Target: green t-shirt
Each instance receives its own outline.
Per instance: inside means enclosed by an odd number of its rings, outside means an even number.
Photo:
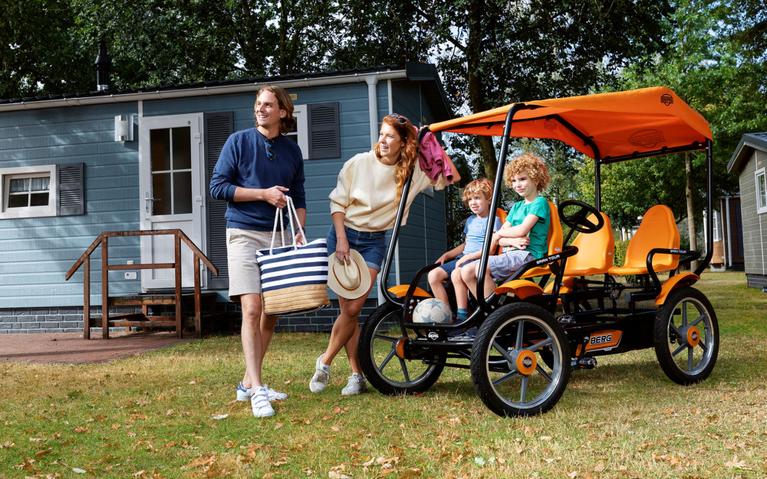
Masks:
[[[528,203],[523,200],[514,203],[509,211],[506,222],[512,226],[517,226],[521,224],[527,216],[531,214],[537,216],[538,220],[533,227],[528,235],[530,240],[527,250],[537,259],[539,259],[546,255],[548,250],[548,232],[550,221],[550,212],[547,200],[541,196],[537,196],[532,202]]]

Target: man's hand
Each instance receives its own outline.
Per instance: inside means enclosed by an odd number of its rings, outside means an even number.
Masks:
[[[285,193],[289,191],[289,189],[282,186],[276,185],[272,187],[264,190],[263,196],[265,201],[274,206],[278,208],[282,208],[286,206],[287,202],[285,195]]]
[[[443,253],[435,262],[436,263],[442,265],[447,261],[448,261],[447,253]]]

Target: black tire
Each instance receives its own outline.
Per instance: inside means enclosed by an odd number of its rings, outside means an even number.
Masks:
[[[654,344],[656,356],[663,371],[673,381],[682,385],[690,385],[706,379],[711,373],[717,360],[719,345],[719,336],[718,323],[714,309],[705,295],[696,289],[689,287],[684,287],[672,292],[656,315],[654,327]]]
[[[413,360],[404,359],[397,357],[395,347],[398,340],[402,338],[402,332],[399,325],[402,309],[386,302],[378,307],[366,320],[361,330],[358,354],[363,372],[367,380],[381,393],[391,395],[417,393],[426,391],[436,382],[445,367],[445,354],[436,354],[429,358]],[[415,333],[411,332],[410,337],[415,338]]]
[[[569,346],[562,328],[548,311],[539,306],[524,302],[505,305],[495,311],[484,321],[474,342],[471,359],[471,374],[478,394],[486,406],[500,416],[528,416],[542,413],[550,409],[558,402],[566,387],[570,373],[570,362]],[[551,360],[552,366],[547,366],[546,359]],[[544,358],[542,353],[550,357]]]

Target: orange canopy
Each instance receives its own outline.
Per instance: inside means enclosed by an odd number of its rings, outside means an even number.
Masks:
[[[663,87],[652,87],[635,90],[524,102],[517,104],[533,108],[515,112],[511,133],[512,137],[556,139],[564,142],[592,158],[599,157],[604,160],[627,157],[632,155],[655,154],[664,149],[696,149],[703,148],[707,140],[712,139],[712,133],[706,120],[682,100],[670,89]],[[488,136],[502,136],[507,112],[514,104],[454,119],[432,124],[428,128],[433,132],[443,131]],[[592,141],[597,151],[588,142]],[[582,134],[581,138],[573,129]]]

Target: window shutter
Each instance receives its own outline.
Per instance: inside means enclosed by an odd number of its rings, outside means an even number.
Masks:
[[[208,192],[206,214],[208,237],[208,257],[219,270],[219,275],[215,276],[209,273],[208,284],[208,289],[228,289],[228,274],[226,240],[226,221],[225,217],[226,201],[212,199]],[[207,175],[205,184],[207,188],[220,153],[229,135],[233,132],[234,119],[232,112],[222,112],[204,114],[205,134],[205,154]]]
[[[58,179],[57,216],[81,215],[85,215],[84,175],[84,163],[70,165],[61,165],[56,168]]]
[[[339,103],[336,102],[332,103],[308,104],[309,144],[309,159],[317,159],[340,158],[340,152]]]

